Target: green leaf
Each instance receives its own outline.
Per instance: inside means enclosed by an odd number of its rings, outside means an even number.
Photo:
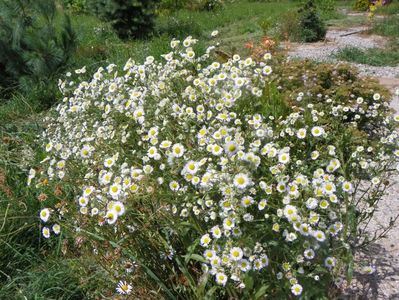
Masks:
[[[187,255],[182,256],[185,258],[185,264],[188,264],[191,259],[191,258],[194,254],[194,252],[196,248],[200,241],[199,240],[198,238],[197,240],[195,240],[193,244],[188,247],[188,251]]]
[[[183,256],[187,262],[190,260],[192,260],[197,261],[202,263],[206,263],[206,262],[205,258],[200,255],[196,254],[192,254],[190,255],[185,255]]]
[[[213,296],[212,295],[217,291],[218,287],[219,286],[214,286],[206,293],[205,298],[206,299],[215,299],[211,297]]]
[[[265,295],[269,287],[268,285],[262,285],[255,294],[254,296],[254,300],[260,299],[261,297]]]
[[[249,274],[247,274],[244,279],[245,286],[247,290],[252,290],[254,285],[254,281],[253,277]]]
[[[352,251],[349,248],[348,253],[348,261],[347,278],[348,284],[350,284],[353,277],[353,273],[354,263]]]

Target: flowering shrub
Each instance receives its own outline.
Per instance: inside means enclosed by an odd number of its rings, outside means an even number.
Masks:
[[[184,41],[172,40],[170,53],[163,55],[162,63],[149,56],[143,64],[129,60],[121,71],[114,65],[99,69],[90,80],[70,80],[59,82],[64,99],[46,120],[47,126],[42,136],[47,154],[38,168],[31,170],[28,182],[48,196],[40,213],[43,237],[48,238],[61,232],[73,237],[97,258],[115,280],[117,293],[151,297],[150,289],[170,299],[206,299],[223,298],[258,299],[267,296],[282,299],[293,296],[326,298],[332,282],[341,280],[344,274],[350,280],[353,268],[352,249],[364,241],[363,224],[370,218],[389,183],[389,177],[396,172],[398,134],[394,131],[399,118],[389,115],[387,99],[376,93],[367,98],[349,98],[346,102],[304,91],[296,94],[291,104],[283,101],[276,85],[279,75],[273,75],[271,54],[266,53],[259,59],[234,56],[223,63],[211,60],[214,47],[209,47],[202,56],[194,51],[196,40],[189,36]],[[85,68],[76,71],[78,76],[85,72]]]

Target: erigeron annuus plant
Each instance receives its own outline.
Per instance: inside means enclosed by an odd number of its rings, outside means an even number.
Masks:
[[[269,100],[274,80],[270,53],[266,53],[263,60],[234,56],[225,63],[211,61],[213,46],[200,56],[194,50],[196,40],[189,37],[183,41],[172,40],[170,53],[164,55],[160,62],[149,56],[142,65],[130,59],[121,71],[114,65],[99,69],[89,81],[62,81],[59,86],[65,97],[46,121],[48,126],[42,136],[47,154],[36,171],[32,170],[29,177],[37,188],[49,195],[40,214],[43,235],[47,238],[63,230],[77,235],[84,234],[95,251],[115,255],[108,269],[118,284],[118,293],[138,293],[134,286],[140,283],[135,274],[127,272],[126,261],[135,261],[152,284],[159,287],[163,296],[170,298],[198,299],[232,297],[258,299],[264,296],[285,297],[289,294],[303,297],[326,296],[331,282],[340,279],[346,264],[353,266],[352,248],[364,241],[358,234],[362,224],[371,217],[395,169],[398,153],[395,119],[388,115],[387,102],[376,93],[372,99],[356,99],[344,105],[327,96],[323,103],[313,95],[299,93],[292,107]],[[63,186],[63,199],[52,192],[54,185]],[[109,241],[117,254],[97,241]],[[285,106],[280,110],[271,108],[276,105]]]

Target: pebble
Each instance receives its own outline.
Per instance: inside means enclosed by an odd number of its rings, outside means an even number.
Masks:
[[[301,59],[308,59],[323,62],[328,62],[335,63],[339,61],[334,56],[338,51],[347,47],[356,47],[361,49],[380,48],[384,47],[387,41],[384,37],[373,35],[366,35],[361,33],[368,31],[369,27],[362,26],[343,29],[336,29],[332,28],[328,30],[325,42],[309,43],[305,44],[293,43],[290,44],[291,48],[288,53],[288,58]],[[395,66],[383,66],[379,67],[362,64],[350,63],[352,65],[358,68],[361,76],[393,78],[399,77],[399,65]]]

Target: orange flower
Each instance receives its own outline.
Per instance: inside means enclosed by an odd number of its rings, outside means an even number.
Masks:
[[[265,35],[262,39],[261,43],[264,48],[268,49],[272,48],[275,44],[275,42],[270,38],[266,36]]]
[[[248,49],[252,49],[253,47],[253,42],[251,41],[247,41],[244,46],[244,47]]]

